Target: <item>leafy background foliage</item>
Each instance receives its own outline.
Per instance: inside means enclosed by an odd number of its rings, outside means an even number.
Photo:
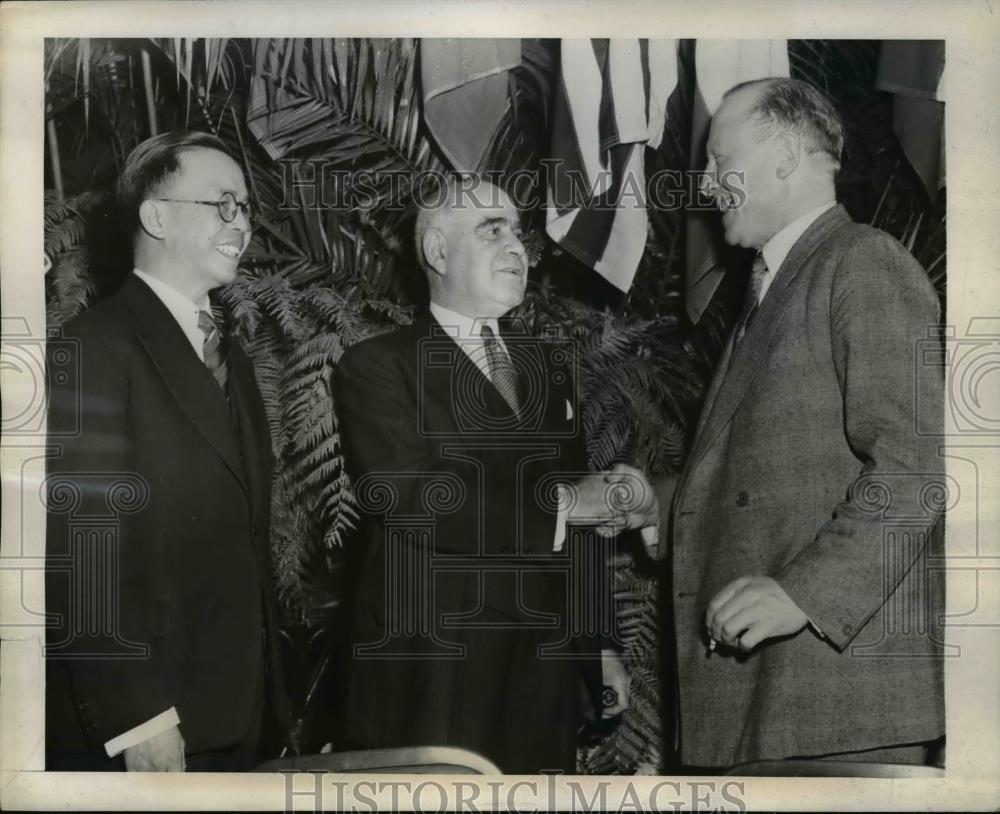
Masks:
[[[218,134],[242,163],[260,216],[240,280],[218,293],[219,303],[254,360],[279,465],[274,484],[272,543],[301,752],[338,740],[337,716],[343,654],[343,572],[358,514],[343,466],[330,375],[345,347],[409,321],[425,295],[411,244],[414,184],[424,172],[448,169],[421,121],[418,41],[411,39],[264,39],[48,40],[44,73],[47,108],[45,230],[47,315],[55,328],[116,287],[131,267],[127,238],[117,232],[110,191],[127,154],[154,129],[201,128]],[[645,255],[629,297],[620,296],[543,237],[544,212],[537,206],[526,213],[532,275],[519,315],[535,328],[575,339],[581,364],[578,380],[591,467],[597,469],[625,460],[659,476],[680,468],[690,425],[739,298],[745,269],[736,265],[697,326],[687,321],[683,306],[684,221],[681,211],[652,211]],[[921,261],[945,296],[944,195],[932,204],[904,159],[891,127],[890,98],[873,90],[879,44],[853,41],[792,41],[792,72],[830,93],[843,115],[849,132],[838,194],[856,220],[872,222],[901,239]],[[658,593],[657,570],[624,539],[613,572],[620,630],[632,683],[632,704],[619,723],[590,730],[580,767],[588,772],[656,773],[671,764],[662,740],[670,682],[663,664],[669,627]],[[558,41],[523,39],[522,66],[510,73],[511,105],[484,164],[483,171],[536,170],[547,151],[549,110],[558,67]],[[650,169],[688,169],[687,92],[672,100],[665,143],[646,159]],[[315,172],[353,172],[356,184],[328,184],[317,199]],[[350,205],[323,205],[340,194]]]

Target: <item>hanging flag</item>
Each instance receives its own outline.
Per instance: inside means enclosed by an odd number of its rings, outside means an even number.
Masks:
[[[706,145],[712,115],[717,110],[726,91],[739,83],[772,76],[789,77],[789,63],[786,40],[690,40],[684,42],[682,49],[681,71],[694,71],[694,91],[691,134],[691,170],[703,170],[707,164]],[[691,320],[696,323],[713,296],[725,272],[726,250],[717,213],[688,211],[686,226],[686,309]]]
[[[771,76],[789,76],[787,41],[739,41],[615,40],[562,40],[560,78],[554,104],[546,231],[553,240],[622,291],[629,290],[646,244],[647,226],[644,149],[658,147],[663,136],[668,100],[685,70],[696,75],[680,83],[681,88],[694,86],[691,169],[703,170],[709,121],[726,90],[740,82]],[[689,213],[687,225],[687,309],[693,321],[699,318],[723,276],[723,248],[717,213]]]
[[[667,98],[677,83],[676,40],[562,40],[559,84],[554,101],[551,154],[548,170],[547,234],[565,250],[590,267],[623,292],[629,290],[646,243],[647,227],[645,176],[645,147],[657,148],[663,136]]]
[[[462,172],[476,172],[481,170],[484,156],[509,105],[508,72],[521,64],[521,39],[426,38],[421,40],[421,68],[425,122],[438,145],[455,170]]]
[[[944,151],[944,102],[945,44],[943,40],[884,40],[881,49],[875,88],[893,93],[893,126],[905,155],[920,177],[932,200],[944,183],[945,174]]]

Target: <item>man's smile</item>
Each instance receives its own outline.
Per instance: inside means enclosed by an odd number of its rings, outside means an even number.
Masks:
[[[231,259],[238,259],[244,251],[243,241],[242,240],[237,243],[233,242],[229,242],[217,244],[215,246],[216,251]]]

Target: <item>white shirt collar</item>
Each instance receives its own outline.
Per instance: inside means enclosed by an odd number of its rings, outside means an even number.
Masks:
[[[796,242],[805,232],[822,214],[836,205],[835,199],[810,211],[788,224],[771,238],[761,249],[768,271],[763,280],[758,302],[762,300],[773,279]]]
[[[205,339],[205,335],[198,326],[198,315],[201,310],[211,311],[208,296],[204,297],[202,303],[195,303],[165,282],[135,267],[134,272],[139,279],[146,283],[171,314],[188,339],[199,358],[203,361],[203,347]]]
[[[484,350],[481,332],[482,326],[487,325],[493,330],[493,333],[506,353],[506,347],[499,330],[498,320],[494,318],[473,318],[431,302],[429,308],[431,314],[440,324],[447,334],[453,338],[487,378],[492,380],[489,371],[489,365]]]
[[[481,340],[482,325],[488,325],[497,337],[500,337],[498,322],[497,318],[473,318],[447,308],[431,301],[429,309],[434,318],[438,321],[450,336],[460,341],[469,340]]]

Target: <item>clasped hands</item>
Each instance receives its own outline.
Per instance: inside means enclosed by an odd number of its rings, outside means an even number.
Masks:
[[[585,476],[571,485],[562,487],[563,497],[568,503],[568,522],[591,525],[603,536],[611,536],[625,530],[655,525],[658,521],[658,506],[655,492],[642,472],[634,467],[624,464],[617,464],[609,470]]]
[[[706,632],[712,641],[745,652],[770,638],[796,634],[809,623],[808,617],[774,579],[768,576],[748,575],[732,581],[716,594],[709,603],[705,615]],[[568,517],[571,522],[592,524],[601,536],[609,536],[627,529],[637,529],[656,525],[659,519],[656,493],[641,471],[625,464],[618,464],[610,470],[583,478],[576,482],[570,493],[570,509]]]

